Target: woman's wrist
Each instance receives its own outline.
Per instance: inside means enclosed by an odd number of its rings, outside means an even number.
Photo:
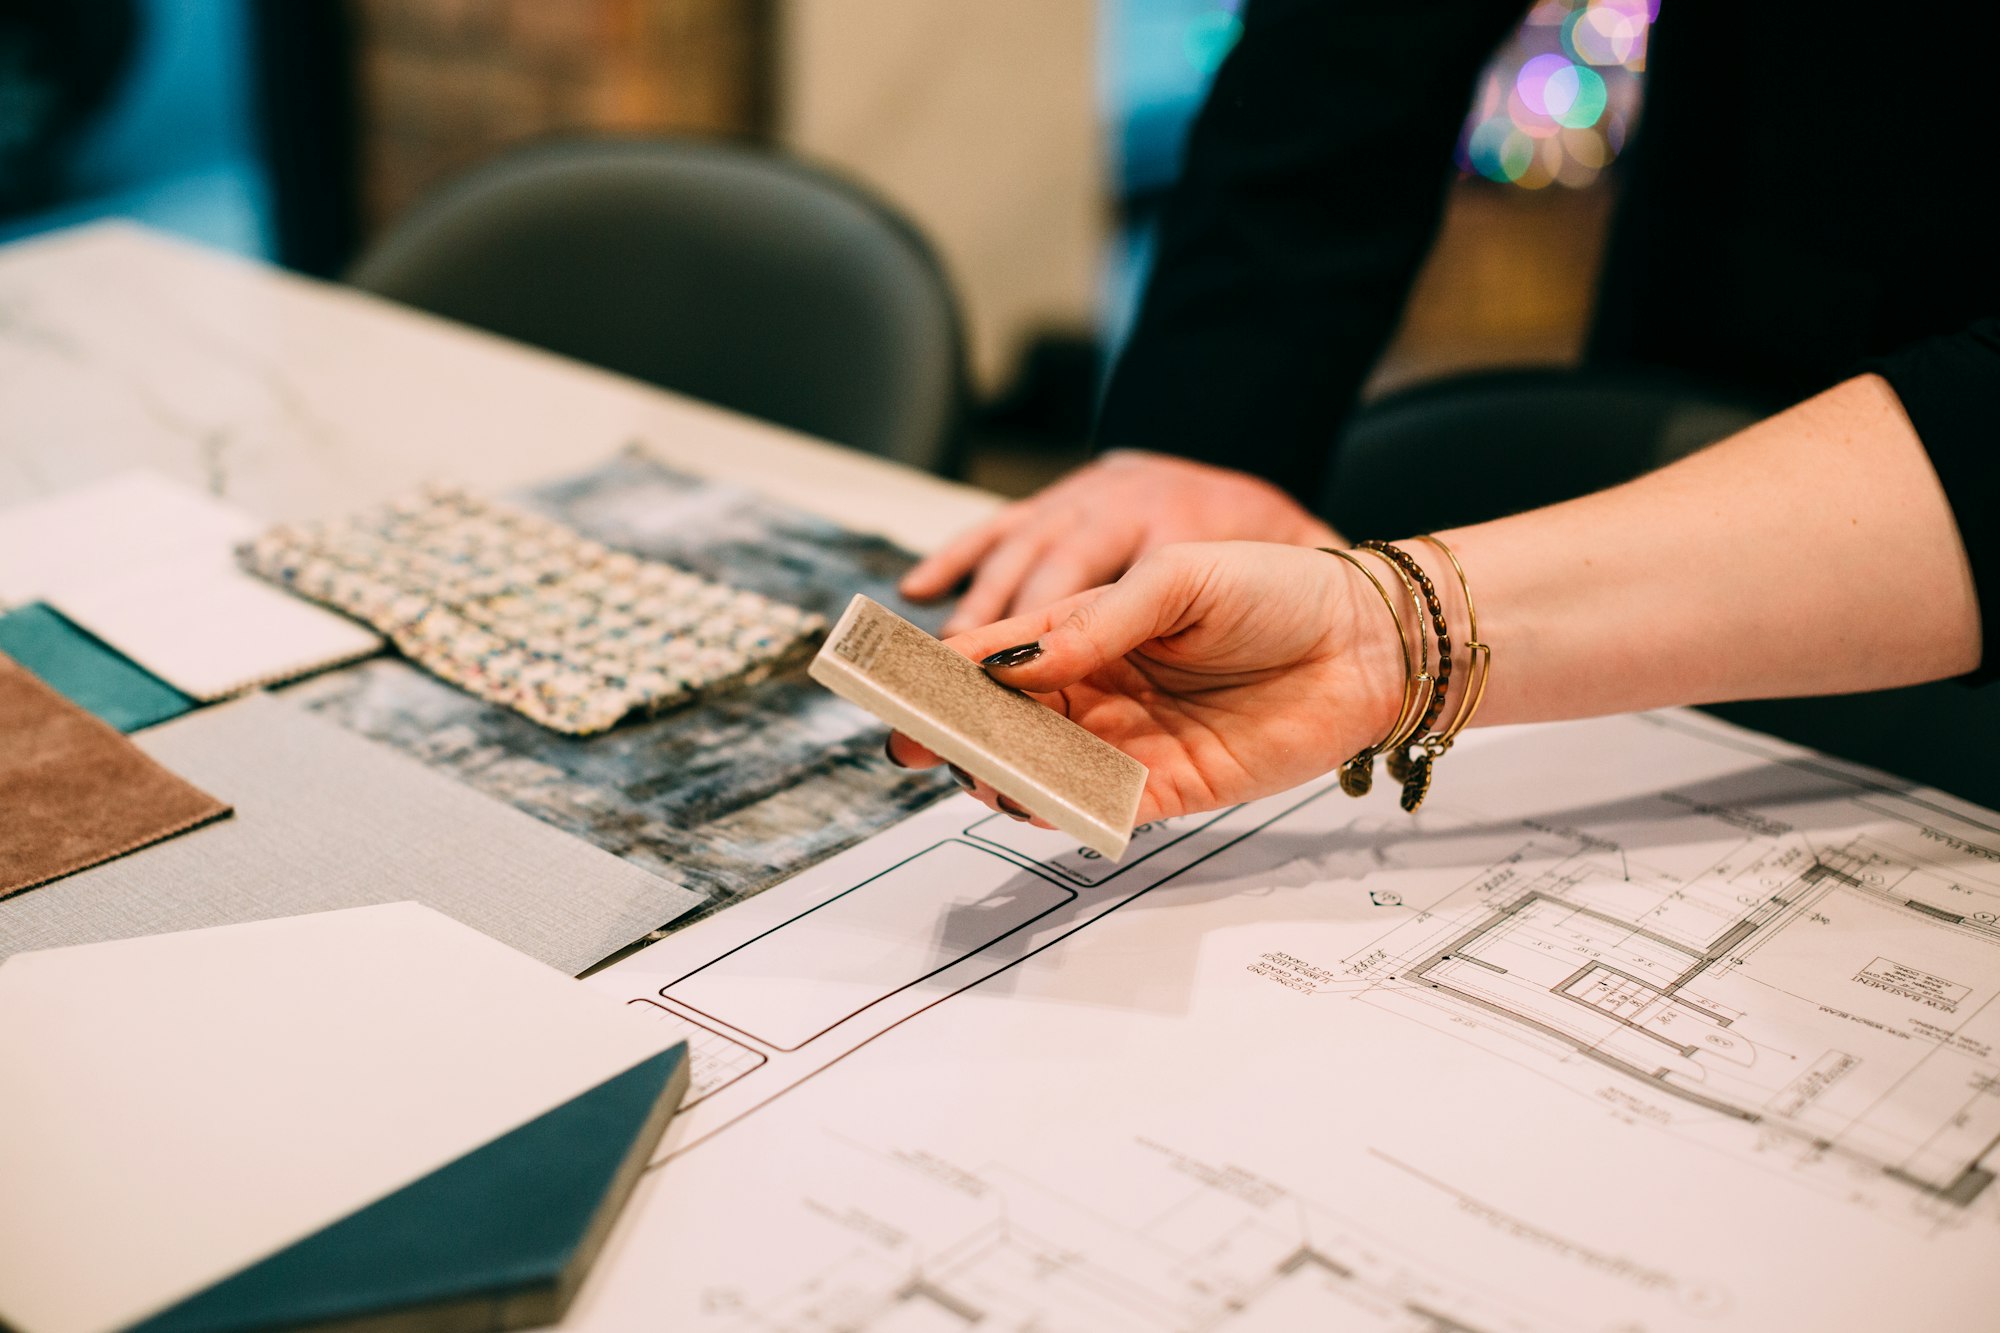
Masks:
[[[1370,788],[1374,756],[1386,754],[1388,774],[1402,786],[1401,804],[1412,813],[1422,805],[1433,766],[1472,719],[1483,695],[1492,656],[1476,630],[1468,576],[1457,556],[1439,537],[1424,535],[1396,543],[1370,541],[1336,554],[1352,571],[1346,591],[1350,608],[1364,599],[1354,575],[1383,609],[1378,617],[1357,619],[1347,638],[1365,680],[1369,732],[1342,766],[1342,787],[1358,796]]]

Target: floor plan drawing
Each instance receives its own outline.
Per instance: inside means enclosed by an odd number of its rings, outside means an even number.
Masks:
[[[1736,845],[1695,874],[1651,877],[1637,855],[1588,841],[1528,879],[1499,867],[1375,948],[1364,976],[1380,983],[1371,998],[1450,1004],[1546,1037],[1570,1056],[1627,1075],[1648,1089],[1727,1117],[1792,1133],[1812,1147],[1865,1162],[1950,1204],[1967,1205],[1991,1186],[2000,1135],[2000,886],[2000,867],[1958,866],[1948,879],[1926,871],[1920,858],[1941,834],[1927,825],[1885,826],[1828,846],[1754,821],[1746,810],[1707,810],[1689,816],[1742,834]]]
[[[1127,1218],[1117,1206],[1079,1201],[1075,1180],[1051,1184],[1010,1163],[988,1162],[968,1170],[920,1153],[874,1153],[849,1144],[828,1144],[910,1178],[884,1183],[857,1171],[843,1211],[865,1206],[881,1219],[898,1218],[909,1208],[906,1190],[977,1191],[976,1202],[959,1208],[945,1234],[920,1253],[885,1255],[867,1242],[851,1243],[838,1259],[777,1296],[757,1303],[737,1293],[711,1293],[710,1301],[739,1310],[733,1326],[742,1333],[775,1328],[810,1333],[954,1333],[982,1327],[1032,1328],[1044,1333],[1234,1333],[1255,1329],[1340,1329],[1368,1333],[1515,1333],[1535,1323],[1478,1294],[1442,1288],[1415,1262],[1328,1208],[1291,1195],[1280,1184],[1186,1157],[1167,1145],[1141,1139],[1111,1147],[1122,1169],[1153,1175],[1161,1197],[1143,1218]]]
[[[589,978],[644,1021],[674,1025],[690,1039],[694,1086],[570,1322],[576,1328],[772,1333],[1361,1330],[1365,1333],[1761,1333],[1774,1329],[1986,1328],[2000,1302],[2000,1188],[2000,817],[1688,715],[1661,714],[1469,736],[1418,818],[1323,781],[1234,809],[1148,825],[1116,863],[956,797]]]

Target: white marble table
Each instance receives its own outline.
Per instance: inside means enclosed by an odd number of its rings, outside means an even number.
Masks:
[[[772,497],[922,551],[989,512],[998,501],[978,491],[362,294],[194,247],[126,224],[98,224],[0,247],[0,508],[144,465],[195,484],[274,520],[326,516],[377,500],[425,480],[448,477],[489,491],[515,488],[588,468],[635,441],[684,470],[754,487]]]

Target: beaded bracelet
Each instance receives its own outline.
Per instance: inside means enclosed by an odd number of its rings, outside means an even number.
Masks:
[[[1384,561],[1402,585],[1411,602],[1418,653],[1418,673],[1416,678],[1420,688],[1431,686],[1431,692],[1427,694],[1416,725],[1404,739],[1406,743],[1430,724],[1442,701],[1435,688],[1436,680],[1431,671],[1427,625],[1428,610],[1424,590],[1420,588],[1407,569],[1396,557],[1402,553],[1387,554],[1379,548],[1387,543],[1365,543],[1357,544],[1356,550],[1368,551]],[[1434,596],[1429,600],[1433,606],[1436,600]]]
[[[1425,534],[1415,538],[1434,547],[1446,557],[1458,579],[1465,601],[1468,633],[1465,648],[1468,656],[1466,689],[1452,720],[1443,727],[1435,737],[1436,753],[1441,754],[1469,724],[1483,700],[1491,665],[1491,648],[1479,640],[1476,610],[1464,569],[1454,552],[1442,541],[1433,535]]]
[[[1406,732],[1384,749],[1392,778],[1401,783],[1407,772],[1407,764],[1402,757],[1406,749],[1425,729],[1439,708],[1442,696],[1437,679],[1432,673],[1429,649],[1429,612],[1423,591],[1400,561],[1364,543],[1354,549],[1365,550],[1382,560],[1402,586],[1411,604],[1411,629],[1417,644],[1418,661],[1415,682],[1423,701]]]
[[[1358,548],[1371,551],[1394,564],[1408,583],[1421,590],[1422,610],[1427,610],[1437,641],[1439,666],[1432,696],[1418,728],[1404,745],[1390,752],[1387,763],[1390,775],[1402,784],[1402,807],[1412,813],[1420,806],[1428,790],[1431,774],[1431,760],[1435,758],[1429,746],[1441,736],[1434,728],[1444,706],[1451,681],[1452,662],[1451,639],[1442,604],[1429,575],[1415,559],[1399,547],[1385,541],[1373,540],[1360,543]],[[1423,753],[1412,753],[1420,746]],[[1421,634],[1422,615],[1418,617]]]
[[[1482,701],[1490,674],[1491,648],[1479,639],[1476,610],[1463,566],[1451,549],[1435,536],[1425,534],[1416,538],[1438,549],[1451,564],[1465,599],[1467,624],[1466,653],[1466,687],[1450,720],[1421,738],[1416,745],[1421,752],[1411,757],[1406,749],[1403,756],[1407,769],[1401,803],[1406,812],[1415,813],[1427,796],[1436,760],[1448,751],[1459,734],[1470,724]],[[1391,768],[1395,768],[1395,756],[1391,757]]]
[[[1339,771],[1339,782],[1344,792],[1353,797],[1365,796],[1372,787],[1373,760],[1376,755],[1405,741],[1418,724],[1428,701],[1420,702],[1419,676],[1393,599],[1380,580],[1353,553],[1333,548],[1318,548],[1324,552],[1347,561],[1360,571],[1378,593],[1396,628],[1397,641],[1404,661],[1404,687],[1402,703],[1395,721],[1381,742],[1364,747],[1342,765]]]

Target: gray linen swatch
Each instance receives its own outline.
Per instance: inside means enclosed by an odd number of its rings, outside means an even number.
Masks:
[[[569,836],[395,752],[268,695],[254,695],[165,723],[131,739],[160,763],[235,807],[237,816],[0,902],[0,959],[16,952],[402,900],[419,901],[567,973],[576,974],[699,904],[700,895]]]

